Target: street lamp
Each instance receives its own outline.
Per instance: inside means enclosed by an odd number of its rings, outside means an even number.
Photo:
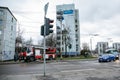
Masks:
[[[60,22],[60,26],[61,26],[60,30],[61,28],[61,42],[59,43],[61,43],[60,47],[61,45],[60,53],[60,57],[62,60],[62,25],[63,15],[63,11],[59,10],[61,11],[57,11],[56,15],[57,13],[57,20],[61,21]]]
[[[112,47],[112,42],[113,42],[112,38],[107,38],[109,46],[110,47]]]
[[[90,51],[92,55],[92,39],[94,35],[95,36],[99,36],[99,34],[90,34],[88,35],[93,36],[91,37],[90,38]]]

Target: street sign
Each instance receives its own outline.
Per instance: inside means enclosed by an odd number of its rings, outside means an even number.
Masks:
[[[49,1],[44,7],[45,16],[47,13],[47,8],[48,10]]]
[[[73,10],[66,10],[62,13],[65,14],[73,14]]]

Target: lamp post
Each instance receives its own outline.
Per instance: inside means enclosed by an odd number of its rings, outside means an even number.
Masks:
[[[63,15],[63,11],[57,11],[56,15],[57,13],[57,20],[61,21],[60,22],[61,29],[60,27],[61,31],[60,29],[61,33],[61,37],[60,35],[61,39],[61,40],[60,44],[61,42],[60,47],[61,45],[60,52],[60,57],[62,60],[62,25]]]
[[[92,38],[94,37],[90,37],[90,51],[92,55]]]
[[[113,42],[112,38],[107,38],[110,49],[112,46],[112,42]]]
[[[90,52],[92,56],[92,39],[94,35],[95,36],[99,36],[99,34],[90,34],[88,35],[93,36],[91,37],[90,38]]]

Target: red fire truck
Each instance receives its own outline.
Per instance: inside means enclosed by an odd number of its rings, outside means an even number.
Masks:
[[[19,61],[24,60],[26,62],[34,61],[39,59],[42,60],[43,58],[43,48],[35,47],[23,47],[22,50],[18,55],[18,59]],[[56,59],[56,48],[48,48],[47,47],[46,52],[45,58],[51,60]]]
[[[19,58],[18,56],[19,60],[19,61],[24,60],[25,62],[34,61],[38,59],[41,59],[42,57],[42,55],[40,53],[40,48],[30,47],[26,47],[22,48],[22,50],[19,54]]]
[[[48,48],[47,50],[46,48],[46,53],[45,58],[51,60],[56,59],[56,48]]]

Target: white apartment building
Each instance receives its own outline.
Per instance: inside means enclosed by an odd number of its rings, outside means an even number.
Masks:
[[[120,43],[113,43],[113,48],[119,51],[120,51]]]
[[[97,45],[98,53],[99,55],[105,52],[105,51],[108,47],[108,42],[98,42]]]
[[[57,19],[56,20],[56,24],[57,28],[56,30],[57,32],[56,31],[57,37],[57,44],[56,46],[59,53],[60,49],[63,55],[66,55],[64,54],[71,55],[79,55],[80,53],[80,32],[79,17],[79,12],[76,8],[75,10],[75,5],[73,4],[65,4],[61,5],[57,5],[56,8],[56,14],[58,11],[62,11],[63,12],[63,16],[62,14],[63,18],[62,23]],[[61,37],[61,30],[64,31],[65,29],[69,32],[65,34],[66,33],[62,32],[62,40]],[[63,25],[62,26],[61,28],[61,24]]]
[[[16,31],[16,26],[17,20],[12,13],[7,7],[0,7],[0,60],[10,60],[14,58],[15,50],[15,45]]]

